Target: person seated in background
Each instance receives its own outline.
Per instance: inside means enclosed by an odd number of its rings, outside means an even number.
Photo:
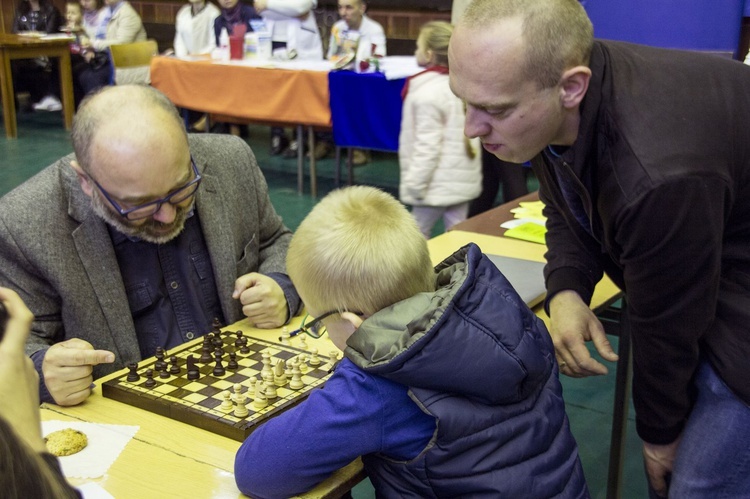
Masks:
[[[317,337],[324,326],[333,344],[345,353],[322,389],[313,390],[305,401],[261,425],[242,443],[235,460],[235,477],[240,491],[252,497],[289,497],[306,491],[360,456],[378,497],[589,497],[576,445],[567,420],[552,342],[543,323],[525,304],[494,264],[473,243],[459,250],[433,269],[426,242],[407,209],[390,195],[372,187],[358,186],[335,190],[317,204],[295,232],[287,256],[287,269],[313,320],[300,331]]]
[[[176,16],[175,27],[175,35],[173,45],[173,53],[178,57],[184,57],[192,55],[210,54],[217,46],[216,38],[214,32],[214,23],[221,11],[213,4],[204,0],[188,0],[188,4],[181,7]]]
[[[46,57],[38,57],[30,59],[20,59],[11,61],[15,92],[28,92],[31,108],[38,111],[59,111],[63,108],[59,98],[59,70],[57,62]],[[24,33],[35,34],[33,33],[53,34],[58,33],[62,24],[62,17],[59,11],[50,0],[20,0],[17,5],[11,33],[20,34]]]
[[[273,208],[262,173],[250,148],[241,139],[224,135],[188,135],[178,111],[165,95],[146,85],[111,85],[84,100],[74,118],[72,134],[74,154],[63,158],[0,199],[0,285],[14,288],[36,316],[26,350],[40,373],[40,399],[73,406],[89,397],[91,380],[152,355],[158,346],[168,349],[211,331],[215,322],[229,325],[245,317],[257,328],[277,328],[287,322],[300,308],[300,300],[285,271],[285,256],[291,233]],[[43,199],[46,210],[38,209]]]
[[[175,35],[172,49],[165,51],[165,55],[174,55],[181,57],[196,55],[210,54],[217,46],[216,38],[214,32],[214,21],[220,14],[219,9],[213,4],[204,0],[188,0],[187,4],[180,8],[176,16],[175,27]],[[206,131],[207,121],[206,114],[190,110],[188,114],[188,122],[193,124],[189,127],[193,131]]]
[[[253,6],[245,3],[240,0],[217,0],[221,8],[220,15],[214,20],[214,31],[216,46],[220,45],[220,41],[222,30],[226,30],[227,35],[232,35],[235,25],[245,25],[247,33],[254,30],[250,20],[262,20]]]
[[[82,22],[84,30],[89,40],[94,39],[101,23],[102,10],[100,8],[99,0],[80,0],[83,11],[83,20]]]
[[[463,133],[465,114],[463,102],[452,93],[449,86],[448,47],[453,28],[450,23],[440,21],[428,22],[420,29],[415,55],[418,65],[427,69],[408,78],[403,91],[403,107],[398,149],[400,169],[399,197],[402,202],[412,206],[412,214],[424,236],[429,239],[437,220],[443,218],[445,230],[466,219],[470,201],[479,195],[481,188],[481,161],[478,152],[481,146],[478,139],[469,140]]]
[[[386,38],[382,25],[366,15],[367,4],[361,0],[338,0],[338,12],[340,19],[334,23],[331,29],[327,54],[327,59],[334,60],[344,57],[351,51],[355,51],[353,55],[355,61],[366,60],[372,56],[379,57],[386,57]],[[332,133],[327,132],[316,134],[316,149],[313,153],[317,160],[325,157],[334,149]],[[369,154],[361,149],[352,149],[352,165],[365,165],[369,160]]]
[[[94,52],[88,57],[90,65],[86,66],[79,66],[78,71],[73,74],[74,84],[79,87],[77,92],[82,95],[87,95],[112,82],[113,69],[108,54],[109,46],[147,40],[147,36],[141,18],[129,2],[122,0],[105,0],[105,6],[100,15],[97,30],[88,47],[92,48]]]
[[[254,7],[264,20],[271,32],[272,40],[272,49],[275,54],[283,54],[280,58],[289,59],[323,60],[323,48],[316,18],[313,9],[317,7],[317,0],[255,0]],[[270,154],[275,155],[283,154],[289,145],[289,140],[282,127],[272,127]],[[296,147],[292,154],[296,158]]]
[[[41,432],[38,389],[38,377],[31,360],[24,354],[24,346],[34,317],[16,293],[9,289],[0,287],[0,373],[0,459],[0,489],[4,499],[50,498],[55,499],[80,498],[80,494],[67,483],[62,473],[57,458],[47,451]]]
[[[82,4],[77,1],[68,1],[66,4],[66,9],[65,13],[66,25],[60,29],[74,37],[73,41],[70,44],[72,73],[75,75],[81,73],[89,67],[106,62],[107,57],[105,53],[96,53],[91,47],[90,39],[84,25],[84,14]],[[78,105],[84,96],[79,85],[74,85],[74,98],[76,106]]]
[[[331,59],[341,55],[341,50],[348,50],[349,45],[356,47],[356,60],[367,59],[372,56],[379,57],[386,56],[386,40],[385,33],[381,24],[366,15],[367,4],[362,0],[338,0],[338,13],[340,18],[331,28],[327,58]]]

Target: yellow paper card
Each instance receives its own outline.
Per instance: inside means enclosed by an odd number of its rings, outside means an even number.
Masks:
[[[532,222],[527,222],[508,230],[504,234],[505,236],[541,244],[545,244],[546,227]]]

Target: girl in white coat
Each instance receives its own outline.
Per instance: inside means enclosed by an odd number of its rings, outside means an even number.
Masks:
[[[415,54],[418,64],[426,69],[408,79],[405,87],[401,128],[399,140],[400,182],[400,199],[404,203],[412,206],[412,213],[425,237],[429,238],[436,222],[442,216],[446,230],[467,217],[469,202],[478,196],[481,190],[481,162],[478,139],[470,140],[463,134],[465,115],[463,102],[450,91],[449,84],[447,50],[453,26],[446,22],[435,21],[425,24],[420,31]]]

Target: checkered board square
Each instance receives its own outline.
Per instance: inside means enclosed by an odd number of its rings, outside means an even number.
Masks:
[[[318,366],[308,365],[302,376],[303,387],[297,390],[291,389],[288,380],[285,385],[276,387],[277,397],[268,401],[268,405],[260,410],[254,409],[249,391],[250,379],[260,379],[263,353],[269,353],[272,367],[280,360],[286,361],[308,353],[304,350],[287,345],[246,337],[248,353],[241,353],[239,346],[235,346],[236,333],[224,331],[217,334],[221,337],[224,353],[222,363],[227,373],[221,376],[214,376],[215,359],[204,363],[198,361],[202,353],[203,338],[199,338],[165,353],[164,361],[169,361],[172,356],[176,357],[180,372],[162,379],[154,367],[157,359],[151,358],[139,363],[137,371],[141,379],[131,382],[127,380],[130,371],[126,368],[117,377],[103,383],[103,396],[237,440],[242,441],[264,421],[294,406],[304,400],[314,388],[321,386],[330,375],[331,365],[324,357]],[[249,396],[247,402],[248,416],[240,418],[218,409],[224,399],[224,392],[232,389],[239,382]],[[194,356],[200,375],[197,380],[187,380],[187,357]],[[154,387],[145,387],[147,369],[154,370]],[[230,352],[235,352],[238,369],[227,368]],[[291,380],[291,373],[287,369],[287,375]]]

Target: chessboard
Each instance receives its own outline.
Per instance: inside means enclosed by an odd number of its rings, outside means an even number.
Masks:
[[[216,330],[169,351],[157,348],[156,356],[138,364],[132,364],[118,376],[102,383],[103,396],[243,442],[250,433],[266,420],[296,405],[306,398],[313,389],[321,387],[330,374],[337,359],[333,351],[327,358],[320,358],[315,348],[308,348],[304,341],[297,347],[291,345],[287,335],[278,343],[247,337],[241,331],[233,332]]]

